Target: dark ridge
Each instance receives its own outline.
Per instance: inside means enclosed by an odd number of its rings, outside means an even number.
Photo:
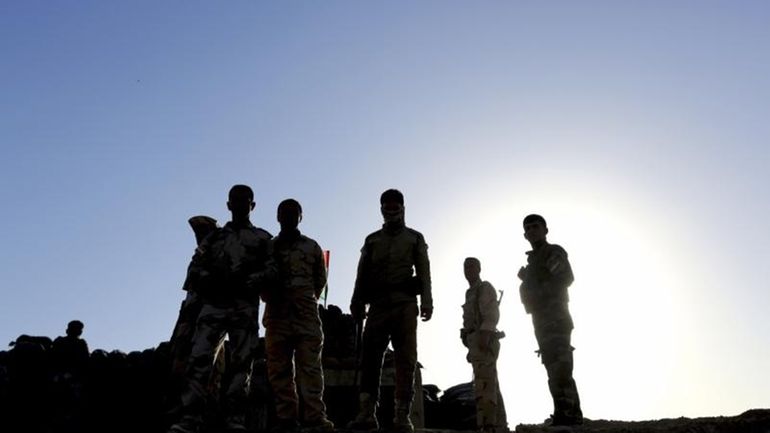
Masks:
[[[154,348],[127,353],[97,349],[89,353],[84,340],[60,337],[53,341],[47,337],[22,335],[11,343],[9,351],[0,351],[0,431],[7,433],[130,433],[164,433],[177,417],[180,379],[172,373],[170,343],[164,342]],[[326,338],[323,353],[326,386],[324,398],[329,418],[338,426],[345,426],[357,409],[355,334],[352,318],[333,305],[320,311]],[[583,425],[561,430],[539,425],[517,425],[515,432],[530,433],[563,431],[607,433],[770,433],[770,409],[753,409],[732,417],[683,418],[639,421],[586,420]],[[422,398],[414,403],[413,421],[418,429],[429,431],[471,431],[475,429],[475,402],[471,383],[463,383],[442,391],[436,385],[422,385],[419,373],[416,386],[422,389]],[[272,426],[273,412],[271,392],[267,381],[263,341],[256,353],[252,376],[247,426],[251,432],[268,432]],[[227,357],[226,344],[217,370],[210,380],[211,396],[206,412],[206,432],[220,431],[222,421],[217,389],[228,379],[224,369]],[[393,414],[392,399],[392,354],[387,354],[384,366],[381,405],[378,411],[381,426],[387,429]]]

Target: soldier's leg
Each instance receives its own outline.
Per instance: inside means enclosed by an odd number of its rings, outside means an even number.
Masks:
[[[229,361],[228,368],[231,373],[231,379],[225,392],[224,398],[226,419],[230,429],[238,429],[245,428],[245,415],[253,358],[258,345],[258,326],[257,322],[258,306],[252,305],[242,305],[233,309],[229,318],[228,334],[232,351]]]
[[[402,304],[393,309],[391,315],[391,323],[393,327],[392,340],[394,351],[395,377],[395,406],[394,427],[398,430],[410,432],[414,430],[410,418],[411,408],[415,392],[414,387],[415,370],[417,363],[417,339],[416,335],[417,325],[417,318],[419,311],[416,303]]]
[[[582,419],[582,413],[576,384],[572,376],[573,366],[573,356],[571,347],[568,347],[548,353],[543,353],[543,359],[549,378],[549,389],[553,398],[554,403],[555,415],[563,416],[568,420],[576,420],[578,421]]]
[[[296,385],[294,378],[295,373],[293,360],[294,348],[290,331],[271,323],[266,329],[265,342],[265,347],[267,358],[268,379],[273,393],[277,419],[282,420],[296,420],[298,416],[298,399]]]
[[[498,419],[499,405],[503,403],[500,397],[496,366],[496,355],[499,350],[499,342],[494,340],[491,347],[482,348],[475,344],[474,334],[470,334],[470,350],[469,357],[472,361],[474,376],[474,391],[476,400],[477,414],[477,425],[479,429],[486,431],[493,431],[499,424],[502,420]]]
[[[507,417],[507,413],[505,407],[504,400],[502,396],[498,379],[496,386],[497,386],[497,413],[496,417],[497,421],[497,426],[498,430],[507,431],[508,427]]]
[[[582,422],[582,413],[576,384],[572,376],[573,370],[573,349],[570,344],[571,334],[571,329],[555,327],[542,334],[541,351],[541,358],[547,372],[549,389],[553,399],[554,407],[554,423],[572,424]]]
[[[392,332],[392,341],[394,352],[394,360],[396,377],[395,390],[395,399],[399,401],[412,402],[414,395],[414,384],[415,370],[417,363],[417,318],[419,311],[416,303],[409,303],[392,310],[392,321],[394,328]]]
[[[193,342],[193,338],[196,328],[196,323],[202,307],[202,304],[198,296],[192,292],[188,293],[180,308],[178,319],[172,334],[170,342],[172,363],[172,377],[179,378],[183,378],[185,374],[186,368]]]
[[[493,400],[497,397],[493,387],[494,386],[487,363],[479,361],[472,362],[473,372],[473,385],[476,408],[476,424],[479,431],[488,429],[495,424],[497,410]]]
[[[306,426],[333,429],[333,425],[328,420],[326,414],[326,407],[323,400],[324,382],[321,361],[321,353],[323,337],[319,326],[316,332],[306,334],[301,336],[298,342],[295,356],[297,383],[302,396],[302,400],[304,404],[303,422]]]
[[[185,375],[185,385],[181,396],[183,417],[180,423],[174,425],[171,430],[178,431],[194,431],[200,425],[207,396],[207,383],[211,372],[214,354],[214,349],[225,332],[225,324],[226,314],[223,310],[209,306],[204,306],[197,321],[190,356]]]
[[[366,393],[372,396],[375,403],[379,398],[380,379],[384,354],[390,341],[390,331],[387,326],[387,311],[370,311],[363,333],[362,356],[360,370],[361,368],[361,393]]]
[[[495,338],[492,347],[492,368],[494,372],[496,395],[496,405],[497,409],[496,418],[496,426],[498,430],[507,431],[507,415],[500,387],[500,383],[497,366],[497,361],[499,356],[500,344],[499,339]]]
[[[384,353],[388,345],[390,336],[387,326],[387,311],[370,308],[363,334],[361,364],[359,368],[361,373],[359,403],[359,411],[353,420],[348,424],[348,428],[356,430],[375,430],[379,428],[376,416],[376,409],[379,396],[380,378]]]

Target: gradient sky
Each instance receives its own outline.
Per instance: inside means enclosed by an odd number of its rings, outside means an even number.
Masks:
[[[518,300],[516,272],[525,261],[521,218],[539,211],[549,220],[550,240],[567,248],[577,277],[570,291],[574,319],[575,373],[586,417],[632,420],[682,416],[731,415],[770,404],[770,294],[769,167],[770,159],[770,4],[762,1],[550,2],[298,2],[97,1],[57,2],[20,0],[0,3],[0,224],[2,228],[0,255],[0,341],[3,345],[21,333],[60,336],[69,320],[83,319],[90,348],[134,350],[155,346],[170,335],[183,294],[180,289],[195,242],[186,218],[203,213],[227,222],[226,194],[232,183],[252,184],[257,195],[254,223],[276,233],[275,208],[284,197],[298,198],[306,213],[300,228],[331,252],[330,302],[347,310],[362,239],[380,226],[378,194],[392,186],[405,192],[407,224],[422,232],[430,245],[436,313],[433,320],[419,327],[419,345],[424,381],[445,388],[472,378],[459,338],[464,289],[462,258],[473,254],[482,260],[482,276],[506,292],[502,305],[501,381],[511,423],[540,422],[552,409],[531,326]]]

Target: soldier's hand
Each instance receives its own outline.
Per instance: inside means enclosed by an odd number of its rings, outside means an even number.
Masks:
[[[432,316],[433,312],[433,307],[431,306],[421,305],[420,310],[420,315],[421,319],[425,322],[430,320]]]
[[[351,314],[353,318],[356,322],[363,321],[366,314],[365,308],[365,304],[355,303],[351,303],[350,308]]]

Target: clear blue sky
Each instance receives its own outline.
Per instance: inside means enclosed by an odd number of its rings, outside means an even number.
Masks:
[[[443,388],[471,379],[458,336],[463,291],[462,258],[472,254],[482,259],[482,275],[506,293],[500,327],[506,331],[500,363],[502,386],[512,423],[541,421],[552,409],[529,320],[518,301],[515,273],[526,257],[519,221],[527,212],[543,212],[551,227],[550,239],[569,250],[577,278],[571,290],[577,379],[588,418],[642,419],[669,416],[731,415],[770,404],[770,323],[767,317],[770,244],[768,195],[770,151],[770,4],[761,1],[599,2],[220,2],[6,1],[0,4],[0,224],[2,228],[0,255],[0,344],[22,333],[59,336],[70,319],[82,319],[91,348],[134,350],[152,347],[169,337],[183,293],[179,290],[195,243],[186,218],[203,213],[226,222],[226,192],[233,183],[249,183],[256,191],[255,223],[276,233],[275,206],[284,198],[295,197],[306,210],[301,229],[331,251],[330,302],[347,308],[362,238],[379,227],[378,196],[383,189],[396,186],[406,194],[407,223],[427,236],[433,266],[436,316],[419,330],[424,379]]]

